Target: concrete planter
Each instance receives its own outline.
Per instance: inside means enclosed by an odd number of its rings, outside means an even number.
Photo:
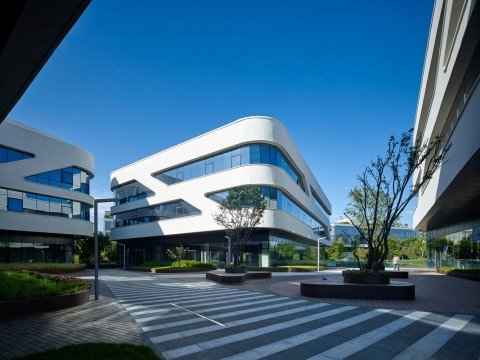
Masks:
[[[269,278],[273,277],[270,271],[254,271],[243,273],[226,273],[222,271],[210,271],[206,273],[206,278],[213,281],[221,283],[230,284],[236,284],[243,283],[247,279],[252,279]]]
[[[77,293],[63,295],[26,299],[0,302],[0,318],[5,318],[29,314],[54,311],[77,306],[87,303],[89,300],[89,290],[85,290]]]

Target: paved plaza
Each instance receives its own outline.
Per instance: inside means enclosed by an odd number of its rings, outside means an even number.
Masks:
[[[6,359],[15,355],[74,342],[99,341],[146,343],[153,347],[160,356],[167,359],[355,359],[373,358],[378,359],[478,359],[480,352],[480,315],[463,312],[461,306],[454,312],[441,312],[390,307],[372,308],[292,296],[283,296],[268,291],[274,287],[287,287],[301,278],[312,278],[320,275],[276,275],[269,281],[250,280],[244,285],[226,286],[207,281],[204,274],[165,275],[139,273],[117,270],[105,270],[100,273],[103,285],[102,300],[81,307],[54,313],[22,317],[0,324],[0,346]],[[466,280],[438,276],[444,283],[443,291],[471,286],[478,292],[480,284]],[[321,276],[339,276],[334,272],[324,272]],[[480,302],[478,295],[474,302]]]

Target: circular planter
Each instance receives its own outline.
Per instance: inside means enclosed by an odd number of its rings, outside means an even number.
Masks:
[[[345,272],[344,277],[344,283],[363,284],[390,284],[390,277],[386,274],[360,274]]]

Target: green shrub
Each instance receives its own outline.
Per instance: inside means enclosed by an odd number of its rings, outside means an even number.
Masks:
[[[373,270],[362,270],[348,269],[350,270],[345,270],[345,273],[356,275],[371,275],[375,274]],[[384,271],[378,271],[377,274],[380,275],[388,276],[388,274]]]
[[[57,263],[0,263],[0,271],[13,271],[24,270],[37,271],[45,273],[65,273],[83,271],[87,265],[83,264]]]
[[[480,276],[480,269],[476,268],[470,269],[450,268],[446,267],[443,267],[439,269],[441,272],[457,274],[466,274],[471,275]]]
[[[43,274],[38,272],[25,270],[19,271],[0,271],[0,297],[0,301],[4,301],[42,297],[75,293],[89,289],[90,285],[86,281],[70,277],[66,277],[57,275]]]
[[[225,267],[225,272],[228,273],[244,273],[247,271],[247,267],[245,264],[241,264],[236,266],[232,265],[229,265]]]

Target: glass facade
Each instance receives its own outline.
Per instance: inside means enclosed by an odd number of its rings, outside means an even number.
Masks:
[[[480,253],[479,249],[480,239],[480,218],[470,224],[460,224],[437,230],[427,231],[427,266],[432,267],[476,268],[480,268]]]
[[[66,168],[60,169],[25,177],[25,180],[32,182],[69,190],[83,192],[81,193],[89,194],[89,185],[90,177],[86,172],[76,167],[68,167]]]
[[[327,216],[327,217],[331,215],[331,213],[323,203],[320,198],[315,192],[313,189],[314,188],[311,188],[312,198],[313,204]]]
[[[115,215],[115,227],[120,227],[139,224],[171,219],[188,216],[197,215],[201,213],[198,209],[183,200],[178,200],[180,201],[171,202],[142,208],[116,214]]]
[[[266,144],[249,144],[243,146],[192,162],[154,175],[156,178],[169,185],[225,170],[249,164],[267,164],[280,167],[285,170],[296,184],[305,191],[304,185],[300,175],[294,168],[290,161],[287,159],[280,149],[275,146]]]
[[[9,148],[0,145],[0,163],[4,163],[9,162],[16,161],[24,159],[32,158],[34,156],[31,154]]]
[[[38,194],[28,193],[12,190],[0,188],[0,211],[7,211],[22,212],[69,218],[85,220],[89,221],[90,207],[86,204],[77,201]]]
[[[135,239],[120,242],[126,244],[126,265],[139,265],[145,262],[158,261],[171,261],[166,252],[169,249],[180,244],[188,248],[187,259],[205,262],[215,262],[222,266],[226,264],[227,248],[224,230],[205,233],[197,233],[185,235],[165,236],[147,239]],[[250,266],[266,266],[286,264],[293,260],[316,260],[316,250],[317,246],[315,241],[304,242],[296,236],[282,231],[263,229],[256,229],[252,234],[249,242],[244,251],[243,262]],[[281,250],[282,244],[293,245],[295,249],[294,254],[290,256]],[[123,247],[118,246],[118,263],[123,265]]]
[[[267,186],[262,186],[260,188],[267,201],[267,208],[277,210],[281,210],[285,211],[311,227],[315,233],[321,236],[325,236],[325,230],[322,224],[316,219],[308,213],[292,199],[279,189]],[[229,193],[228,189],[223,191],[207,195],[208,197],[217,202],[220,203],[226,199]]]
[[[26,233],[0,232],[0,262],[25,262],[29,263],[40,262],[62,262],[73,263],[73,239],[68,237],[54,236],[31,235]]]
[[[134,202],[145,198],[154,195],[154,192],[149,189],[140,183],[136,181],[131,183],[123,185],[114,189],[115,198],[119,199],[116,205],[130,202]]]
[[[359,238],[359,234],[355,227],[349,224],[333,224],[331,237],[332,241],[342,238],[347,246],[351,246],[351,241]],[[420,233],[412,229],[406,228],[392,228],[390,232],[390,236],[398,239],[401,241],[410,238],[415,237],[419,237]]]

